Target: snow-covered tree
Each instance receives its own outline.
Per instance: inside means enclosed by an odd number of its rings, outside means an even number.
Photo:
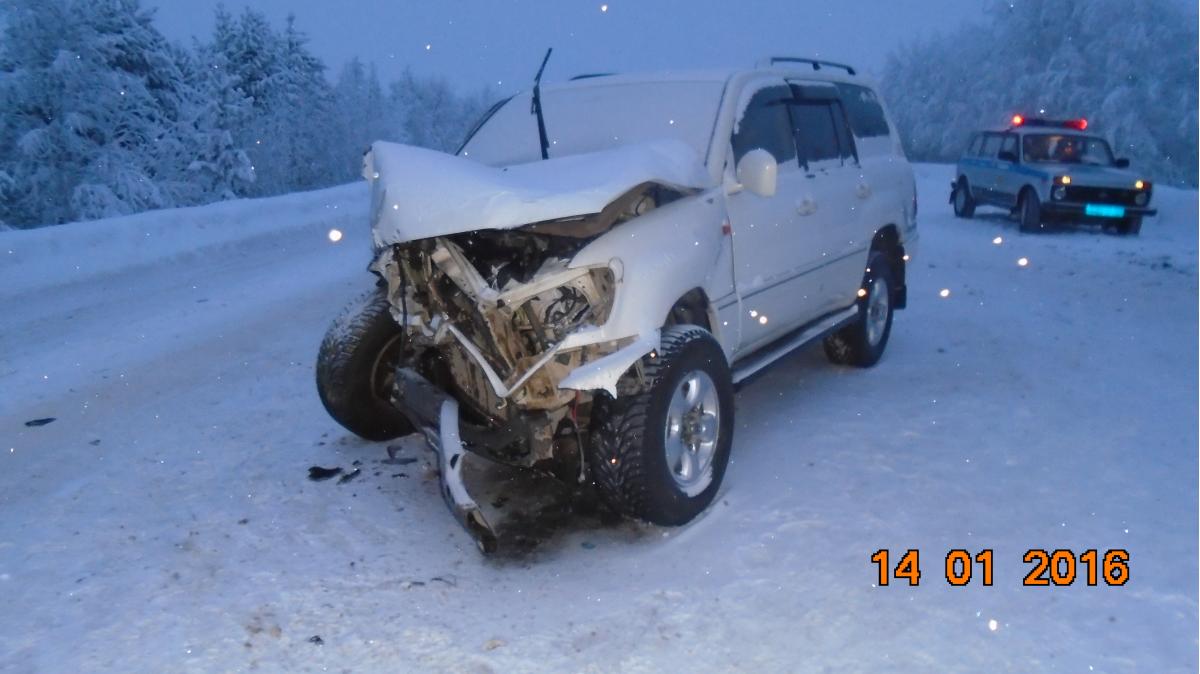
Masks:
[[[375,140],[397,140],[399,127],[384,96],[374,64],[366,67],[356,56],[343,67],[334,89],[334,95],[339,113],[340,143],[345,150],[343,166],[339,167],[340,174],[350,180],[359,173],[361,165],[361,153]]]
[[[251,162],[244,148],[235,141],[235,132],[240,129],[251,119],[252,102],[241,90],[239,81],[223,52],[219,50],[199,48],[200,60],[190,72],[195,82],[195,90],[201,93],[201,98],[195,104],[196,113],[191,134],[194,149],[192,161],[187,165],[201,194],[201,201],[224,200],[248,195],[255,180]],[[223,18],[219,12],[218,17],[218,35]]]
[[[490,91],[485,90],[474,96],[460,97],[443,78],[421,78],[407,68],[399,80],[391,84],[391,102],[399,117],[404,142],[411,144],[449,152],[455,151],[464,138],[466,133],[493,101]]]
[[[309,51],[306,38],[292,18],[277,32],[263,14],[247,8],[237,18],[218,7],[212,38],[189,49],[168,44],[152,25],[153,15],[136,0],[6,0],[0,22],[0,224],[23,227],[123,214],[149,209],[316,188],[357,179],[363,148],[376,139],[389,139],[452,151],[492,99],[490,92],[461,97],[445,81],[408,72],[385,93],[373,66],[354,60],[343,68],[335,88],[325,79],[325,65]]]
[[[272,191],[303,190],[329,185],[334,181],[337,163],[330,155],[349,150],[336,147],[333,92],[324,76],[325,65],[307,49],[307,37],[296,28],[294,16],[289,16],[283,33],[279,40],[275,67],[264,84],[268,107],[263,144],[255,144],[252,153],[259,179]]]
[[[12,181],[17,198],[5,203],[2,220],[27,225],[109,216],[172,205],[177,194],[184,190],[178,175],[164,169],[179,147],[175,142],[175,127],[183,112],[183,79],[171,48],[151,24],[152,14],[141,8],[137,0],[16,0],[10,8],[0,60],[0,97],[7,112],[0,127],[0,168]]]
[[[968,25],[956,31],[902,47],[891,55],[883,76],[883,89],[910,156],[921,160],[950,160],[960,155],[969,133],[981,127],[1001,126],[1015,111],[1058,117],[1088,117],[1092,129],[1108,137],[1118,155],[1126,156],[1161,182],[1197,184],[1197,34],[1194,22],[1178,4],[1167,0],[1148,0],[1132,3],[1122,0],[1008,0],[990,5],[984,25]]]

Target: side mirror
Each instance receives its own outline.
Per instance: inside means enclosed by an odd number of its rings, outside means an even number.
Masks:
[[[1128,168],[1130,165],[1130,160],[1127,158],[1119,158],[1115,160],[1114,165],[1118,168]]]
[[[1002,151],[998,153],[997,158],[1002,161],[1013,163],[1017,163],[1018,159],[1015,152],[1010,151]]]
[[[736,165],[736,177],[739,183],[752,193],[764,197],[771,197],[776,193],[777,185],[778,164],[773,155],[764,149],[755,149],[746,153]]]

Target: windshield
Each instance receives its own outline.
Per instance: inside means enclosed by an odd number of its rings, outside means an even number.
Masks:
[[[1114,159],[1108,143],[1102,138],[1069,134],[1026,134],[1023,140],[1023,154],[1025,163],[1049,163],[1082,164],[1103,166],[1114,165]]]
[[[723,81],[660,82],[599,84],[541,91],[541,98],[551,158],[609,149],[614,147],[662,139],[675,139],[688,143],[702,159],[706,157],[724,87]],[[501,166],[541,160],[536,118],[532,111],[531,92],[523,92],[501,104],[468,139],[459,154],[492,166]]]

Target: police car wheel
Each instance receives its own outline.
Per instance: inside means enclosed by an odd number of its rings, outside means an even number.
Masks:
[[[953,198],[954,214],[960,218],[969,218],[973,217],[976,206],[976,204],[970,193],[969,186],[965,178],[962,178],[955,188]]]
[[[1018,209],[1018,214],[1020,229],[1021,232],[1038,232],[1042,227],[1042,219],[1040,201],[1037,195],[1032,190],[1026,189],[1021,194]]]
[[[1134,216],[1122,221],[1116,225],[1116,232],[1121,235],[1134,236],[1139,235],[1143,218],[1139,216]]]

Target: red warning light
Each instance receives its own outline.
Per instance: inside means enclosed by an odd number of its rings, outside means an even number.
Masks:
[[[1017,115],[1013,115],[1011,122],[1012,122],[1012,126],[1019,126],[1023,125],[1025,120],[1023,116],[1019,114],[1015,114]]]
[[[1088,122],[1084,117],[1079,119],[1071,120],[1066,123],[1066,126],[1082,131],[1088,127]]]

